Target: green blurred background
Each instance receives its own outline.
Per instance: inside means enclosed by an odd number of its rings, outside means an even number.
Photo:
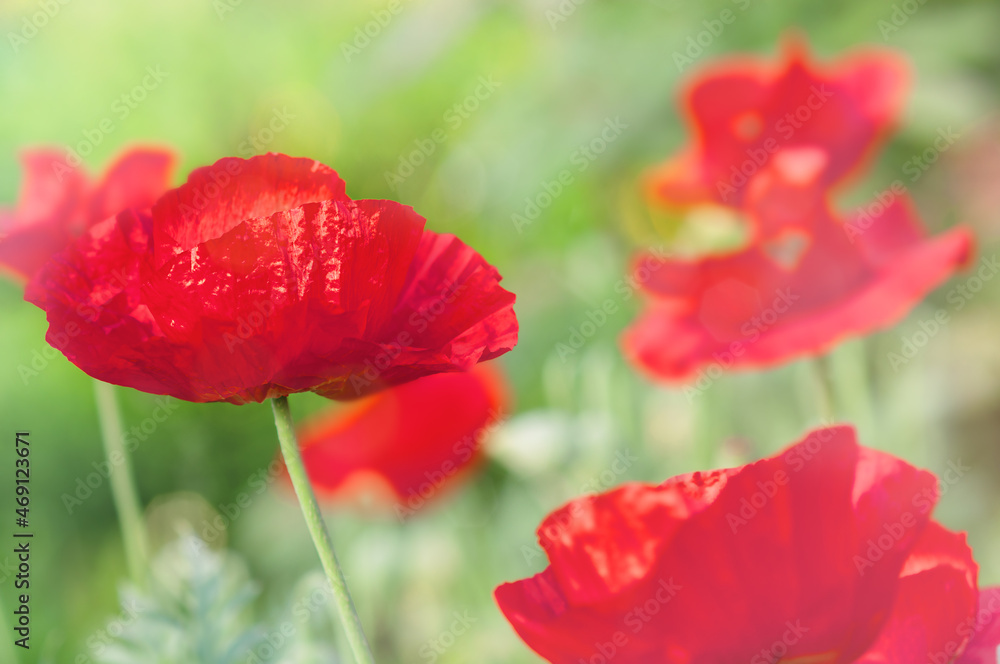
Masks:
[[[516,411],[491,443],[491,460],[476,478],[406,523],[333,509],[327,514],[379,662],[535,662],[492,603],[494,585],[540,571],[546,563],[532,535],[543,515],[573,496],[629,480],[657,481],[693,469],[738,464],[779,449],[819,422],[818,396],[810,362],[799,362],[768,372],[723,376],[694,400],[636,376],[622,361],[616,339],[637,308],[615,291],[633,249],[646,244],[710,246],[719,236],[649,212],[638,193],[637,176],[683,144],[686,131],[675,102],[677,86],[697,65],[736,50],[773,55],[783,34],[798,28],[824,60],[856,45],[880,44],[909,54],[916,77],[901,126],[841,202],[858,204],[903,177],[932,232],[964,221],[977,229],[982,257],[993,256],[1000,225],[1000,122],[996,114],[1000,65],[1000,3],[988,0],[912,2],[910,17],[900,3],[634,0],[352,1],[173,0],[159,4],[110,0],[4,0],[0,5],[0,202],[14,203],[21,181],[17,152],[28,145],[76,146],[108,117],[113,128],[84,160],[96,172],[122,147],[138,141],[175,145],[182,158],[177,177],[221,157],[271,150],[318,159],[340,171],[353,198],[393,198],[416,207],[433,230],[456,233],[498,267],[518,299],[521,344],[502,361],[516,393]],[[90,380],[61,357],[46,358],[44,314],[22,301],[20,287],[3,281],[0,296],[0,513],[0,541],[13,530],[13,431],[28,429],[33,443],[33,634],[24,662],[96,661],[95,638],[120,611],[117,594],[126,569],[108,483],[69,511],[62,499],[103,461]],[[940,473],[959,463],[972,468],[947,488],[936,515],[947,527],[968,531],[985,583],[1000,583],[1000,440],[1000,280],[991,282],[959,312],[946,295],[964,276],[943,287],[893,330],[838,347],[831,359],[838,417],[858,424],[863,441]],[[255,488],[277,452],[270,407],[176,403],[178,408],[141,443],[133,458],[155,543],[167,542],[178,514],[202,525],[249,492],[253,499],[212,544],[228,547],[261,591],[250,609],[256,620],[272,626],[287,616],[297,582],[319,566],[295,504],[276,482],[259,495]],[[621,309],[579,350],[561,356],[556,348],[608,297]],[[565,168],[574,180],[534,222],[516,229],[513,217]],[[955,314],[903,367],[888,361],[939,307]],[[673,57],[725,9],[736,17],[682,73]],[[904,165],[949,127],[961,137],[911,184]],[[126,427],[141,426],[157,406],[155,397],[120,389]],[[592,161],[577,152],[617,119],[625,127]],[[0,554],[0,598],[9,607],[13,592],[5,546]],[[292,396],[296,417],[325,405],[315,395]],[[623,473],[609,471],[618,453],[641,457]],[[460,635],[452,630],[456,611],[474,623]],[[319,640],[334,632],[329,622],[318,621]]]

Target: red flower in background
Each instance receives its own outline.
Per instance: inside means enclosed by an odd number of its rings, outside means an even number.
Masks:
[[[777,63],[746,56],[728,59],[703,70],[684,94],[684,103],[693,134],[692,143],[650,175],[647,184],[651,196],[666,204],[678,206],[715,202],[739,207],[750,178],[778,149],[819,148],[829,155],[816,183],[824,189],[839,182],[860,164],[898,117],[908,83],[907,67],[899,57],[884,51],[862,51],[827,66],[816,66],[809,62],[804,45],[795,40],[788,41],[783,61]]]
[[[605,494],[577,499],[548,516],[537,531],[551,565],[535,577],[501,586],[495,591],[499,607],[524,641],[547,661],[557,664],[612,661],[624,664],[656,662],[808,662],[816,664],[950,662],[976,629],[975,652],[988,650],[990,614],[982,622],[977,611],[977,568],[963,535],[950,532],[929,518],[937,497],[936,477],[887,454],[857,446],[853,428],[836,427],[817,430],[781,454],[740,468],[679,476],[659,485],[628,484]]]
[[[310,390],[331,398],[353,398],[433,373],[468,369],[512,349],[518,336],[512,294],[499,287],[500,275],[480,255],[454,237],[425,231],[424,220],[409,207],[390,201],[352,200],[346,196],[344,183],[333,170],[313,160],[270,154],[246,160],[229,158],[192,172],[185,184],[164,194],[149,211],[129,211],[100,223],[48,264],[30,284],[25,297],[47,311],[50,341],[63,330],[70,338],[60,349],[76,365],[99,380],[196,402],[225,401],[239,404]]]
[[[803,149],[777,152],[752,181],[745,194],[744,209],[751,226],[751,244],[728,255],[665,262],[642,287],[651,297],[648,307],[623,335],[624,350],[633,362],[656,377],[672,381],[689,381],[711,364],[727,369],[767,367],[807,355],[823,353],[845,338],[887,328],[905,316],[916,303],[971,259],[973,240],[967,229],[954,229],[935,238],[926,238],[906,195],[894,195],[889,205],[873,204],[874,208],[845,222],[832,211],[828,193],[819,185],[828,155],[822,151]]]
[[[123,153],[108,168],[102,178],[93,182],[82,168],[70,166],[62,153],[54,150],[33,150],[24,152],[21,158],[24,171],[24,179],[17,207],[12,210],[0,209],[0,268],[20,281],[26,281],[39,270],[51,256],[64,248],[93,225],[128,208],[149,206],[169,188],[176,157],[166,149],[134,148]]]
[[[314,488],[334,498],[352,498],[374,489],[396,506],[397,514],[408,515],[451,486],[481,460],[484,442],[490,428],[508,408],[509,396],[507,386],[498,368],[490,364],[480,364],[469,371],[428,376],[378,393],[361,401],[320,413],[300,426],[299,438],[305,465]]]

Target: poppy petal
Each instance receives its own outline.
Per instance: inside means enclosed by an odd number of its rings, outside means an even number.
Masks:
[[[975,617],[978,594],[976,583],[978,569],[963,534],[952,533],[932,521],[924,530],[901,573],[893,611],[875,644],[857,660],[857,664],[872,664],[888,662],[951,662],[967,641]]]
[[[432,373],[465,370],[510,349],[516,343],[517,323],[512,307],[515,296],[499,287],[500,275],[474,251],[454,238],[422,230],[425,220],[408,207],[389,201],[353,201],[341,195],[336,174],[314,162],[274,155],[274,161],[247,160],[244,172],[224,164],[221,171],[200,171],[185,192],[169,194],[148,213],[129,211],[96,227],[52,261],[28,289],[27,298],[48,311],[50,343],[72,328],[71,338],[55,345],[88,374],[106,381],[192,401],[227,401],[238,404],[309,390],[337,399],[355,398]],[[165,209],[181,213],[200,185],[232,171],[249,179],[235,187],[243,197],[260,178],[289,176],[290,181],[279,180],[255,202],[238,198],[230,203],[209,201],[202,225],[184,236],[169,229],[178,219],[163,214]],[[264,211],[280,203],[297,204],[290,209],[233,222],[226,209],[238,216]],[[186,250],[178,243],[221,232]],[[336,197],[318,202],[300,202],[325,191]]]
[[[835,185],[857,168],[899,114],[908,82],[908,65],[893,53],[877,50],[861,51],[822,67],[809,62],[804,44],[794,39],[788,41],[781,62],[743,56],[726,60],[701,70],[683,97],[694,138],[693,144],[648,176],[648,189],[655,199],[672,206],[714,202],[740,207],[749,177],[772,158],[779,146],[784,149],[820,148],[830,155],[818,182],[824,187]]]
[[[323,493],[338,498],[353,498],[368,487],[356,477],[375,478],[391,487],[398,514],[407,515],[424,504],[428,498],[451,486],[480,460],[487,430],[507,408],[507,389],[497,367],[481,363],[469,371],[437,374],[384,390],[361,401],[323,411],[300,427],[299,438],[305,465],[313,486]]]
[[[935,478],[892,457],[857,447],[853,428],[836,427],[817,430],[783,453],[742,468],[678,477],[657,487],[632,483],[603,495],[578,499],[550,515],[539,528],[539,538],[550,559],[550,568],[533,578],[500,586],[495,595],[502,611],[525,642],[549,662],[571,664],[599,656],[625,663],[660,661],[765,661],[813,657],[815,661],[851,663],[876,640],[889,615],[899,577],[928,522],[929,513],[913,509],[913,496],[934,495]],[[906,524],[887,541],[880,540],[887,525]]]

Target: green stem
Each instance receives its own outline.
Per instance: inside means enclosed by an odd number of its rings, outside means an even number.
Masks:
[[[272,405],[279,442],[284,461],[313,541],[333,591],[340,618],[356,660],[360,664],[374,664],[374,659],[335,552],[330,535],[322,518],[317,500],[308,478],[298,446],[286,396],[272,399]]]
[[[812,362],[816,381],[818,400],[818,407],[820,419],[825,425],[832,424],[835,419],[834,394],[834,387],[828,359],[828,356],[817,356]]]
[[[0,596],[0,634],[3,638],[3,643],[0,647],[0,661],[10,662],[13,664],[17,664],[20,660],[16,647],[13,643],[15,636],[13,630],[9,627],[8,618],[8,614],[4,606],[2,596]]]
[[[94,388],[102,439],[109,466],[109,476],[113,499],[119,519],[129,572],[133,582],[140,586],[145,584],[148,546],[142,518],[142,510],[135,483],[129,454],[124,445],[124,436],[121,415],[112,385],[95,379]]]

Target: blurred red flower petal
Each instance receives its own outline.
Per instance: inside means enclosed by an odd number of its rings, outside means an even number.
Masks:
[[[958,658],[954,660],[956,664],[995,664],[1000,658],[1000,587],[991,587],[980,591],[978,609],[974,619],[962,623],[958,626],[957,633],[960,638],[972,634],[971,640]],[[937,659],[932,660],[932,664],[945,664],[948,660]]]
[[[651,256],[640,257],[651,276],[643,286],[650,296],[649,306],[623,335],[622,345],[631,361],[657,378],[680,382],[692,380],[704,368],[716,365],[723,369],[765,368],[804,356],[821,354],[844,339],[884,329],[902,319],[916,303],[970,260],[974,242],[970,232],[960,227],[933,238],[926,238],[907,197],[897,194],[877,215],[868,214],[845,223],[832,212],[827,195],[811,180],[800,180],[801,170],[789,170],[778,157],[751,184],[745,204],[754,236],[748,247],[726,255],[690,260],[664,261]]]
[[[176,157],[167,150],[151,148],[133,148],[121,154],[98,181],[92,181],[82,168],[70,166],[62,152],[48,149],[26,151],[22,155],[24,179],[17,207],[12,210],[0,210],[0,268],[20,281],[26,281],[40,269],[51,256],[63,249],[82,233],[97,223],[126,209],[148,207],[168,189]]]
[[[888,455],[859,447],[849,426],[817,430],[781,454],[740,468],[676,477],[659,486],[629,484],[605,494],[577,499],[547,517],[538,530],[539,541],[550,557],[550,566],[536,577],[502,585],[495,591],[499,606],[523,640],[547,661],[560,664],[608,660],[625,664],[658,661],[804,661],[828,664],[861,661],[876,643],[886,652],[906,646],[882,640],[882,633],[908,638],[907,628],[918,626],[925,645],[936,648],[960,620],[974,617],[976,569],[963,539],[928,520],[937,496],[935,477]],[[921,602],[904,604],[896,598],[919,590]]]
[[[785,54],[779,63],[748,56],[727,59],[702,70],[692,81],[683,99],[693,134],[693,143],[648,176],[647,185],[652,197],[666,204],[679,206],[715,202],[740,207],[749,178],[780,149],[819,148],[830,155],[818,180],[824,189],[839,182],[860,165],[899,115],[908,83],[908,66],[892,52],[878,50],[860,51],[824,67],[810,64],[804,44],[794,38],[787,42]]]
[[[309,390],[337,399],[353,398],[433,373],[462,370],[506,352],[517,343],[514,296],[498,286],[501,276],[473,250],[453,237],[423,230],[424,220],[410,208],[391,201],[351,201],[335,172],[315,161],[271,154],[246,160],[226,159],[194,172],[186,185],[165,194],[150,212],[132,211],[103,222],[57,257],[30,283],[26,297],[46,310],[50,326],[47,338],[84,372],[108,382],[191,401],[249,402]]]
[[[479,364],[469,371],[431,375],[383,391],[359,402],[321,412],[300,426],[299,439],[307,472],[315,489],[332,497],[352,500],[371,488],[367,483],[374,478],[379,486],[389,486],[397,514],[407,516],[449,488],[480,461],[488,430],[508,408],[508,389],[498,368],[490,364]]]

